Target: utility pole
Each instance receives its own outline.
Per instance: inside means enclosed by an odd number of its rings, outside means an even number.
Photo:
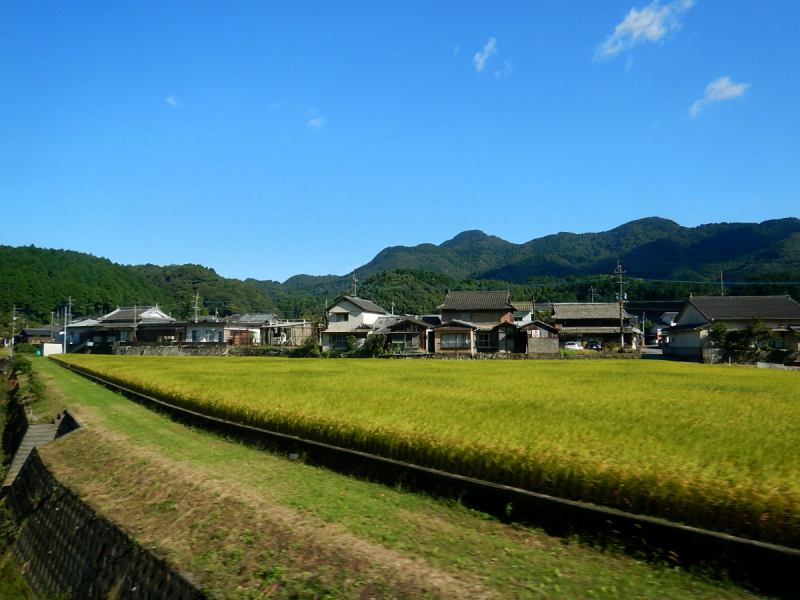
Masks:
[[[623,286],[626,282],[623,281],[623,274],[627,273],[622,268],[620,262],[618,260],[618,264],[615,270],[614,274],[618,276],[618,281],[619,291],[617,295],[620,319],[620,349],[624,348],[624,304],[625,296],[623,293]]]
[[[591,296],[591,303],[594,303],[595,301],[595,288],[592,286],[591,285],[589,289]]]
[[[69,308],[65,307],[64,318],[64,331],[63,348],[63,352],[65,355],[68,351],[68,326],[71,319],[71,308],[72,300],[71,295],[68,300],[68,307]]]
[[[721,296],[724,296],[723,274],[723,273],[724,272],[720,271],[720,288]]]
[[[16,312],[16,307],[14,304],[12,312],[12,333],[10,351],[10,355],[13,359],[14,349],[15,330]]]
[[[194,308],[194,322],[197,323],[198,321],[198,316],[199,308],[198,304],[199,300],[199,289],[196,293],[196,298]]]
[[[138,305],[134,304],[133,315],[133,323],[132,342],[137,342],[136,329],[137,321],[136,323],[137,313],[137,306]]]
[[[357,281],[358,281],[354,273],[353,275],[353,296],[356,297],[357,297]]]
[[[49,313],[51,314],[50,333],[50,340],[54,342],[54,310]]]

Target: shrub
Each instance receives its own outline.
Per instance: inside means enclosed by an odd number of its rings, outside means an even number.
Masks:
[[[19,344],[15,344],[14,348],[14,352],[18,354],[28,354],[35,355],[39,353],[39,349],[32,344],[28,343],[21,343]]]
[[[366,338],[364,346],[364,352],[367,357],[376,357],[385,355],[387,352],[387,337],[382,334],[374,334]]]
[[[31,372],[32,366],[28,358],[22,354],[14,354],[12,361],[12,368],[14,372],[23,374],[27,374]]]

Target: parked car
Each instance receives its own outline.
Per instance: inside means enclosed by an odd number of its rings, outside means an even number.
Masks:
[[[573,341],[569,341],[565,343],[564,348],[566,350],[582,350],[583,346],[579,342]]]
[[[602,347],[599,341],[589,341],[586,346],[586,349],[600,351],[602,351]]]

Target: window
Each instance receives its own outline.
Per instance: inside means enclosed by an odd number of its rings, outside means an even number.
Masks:
[[[476,312],[472,314],[472,318],[471,322],[478,323],[497,323],[500,321],[500,317],[498,313],[494,312]]]
[[[191,342],[198,342],[199,340],[199,331],[195,329],[192,331],[191,339],[192,338]]]
[[[470,337],[469,333],[443,333],[441,337],[441,349],[467,349],[471,348],[470,341]]]
[[[403,344],[404,349],[414,349],[418,347],[418,336],[414,334],[398,334],[393,334],[391,339],[392,345],[397,344]]]
[[[477,347],[480,349],[487,349],[496,348],[498,345],[498,339],[496,334],[488,332],[483,333],[477,333]]]
[[[347,350],[347,343],[346,338],[348,334],[329,334],[329,341],[330,347],[339,350]]]
[[[330,322],[347,322],[349,319],[349,313],[330,313]]]

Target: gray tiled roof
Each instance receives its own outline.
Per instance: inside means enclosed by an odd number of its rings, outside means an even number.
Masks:
[[[616,303],[555,303],[553,306],[553,314],[550,319],[555,320],[592,319],[620,319],[620,309]],[[630,319],[635,317],[623,309],[623,318]]]
[[[413,316],[386,316],[386,317],[378,317],[373,325],[375,332],[384,334],[389,333],[392,327],[403,322],[410,322],[427,329],[433,326]]]
[[[510,302],[510,295],[508,291],[481,291],[479,292],[448,292],[444,303],[439,307],[443,310],[452,310],[456,311],[467,310],[514,310],[514,306]]]
[[[695,296],[688,299],[688,303],[692,305],[705,317],[709,320],[783,319],[787,320],[800,321],[800,305],[788,296]]]
[[[270,323],[278,320],[277,315],[269,313],[267,314],[246,314],[237,319],[238,322],[243,323]]]
[[[27,328],[22,330],[21,334],[32,336],[51,335],[52,333],[51,329],[49,327],[45,328]]]
[[[150,311],[154,310],[162,314],[158,307],[147,306],[135,307],[127,307],[119,308],[99,318],[98,321],[103,322],[110,322],[131,323],[135,320],[139,322],[157,322],[161,323],[168,322],[174,322],[175,319],[168,317],[162,317],[158,315],[145,315]]]
[[[563,336],[579,334],[618,334],[620,331],[619,327],[603,327],[564,327],[559,330],[559,335],[563,337]],[[623,329],[623,333],[633,333],[635,329],[628,325],[627,324]]]
[[[350,296],[346,296],[342,299],[346,299],[363,310],[367,312],[377,313],[386,315],[387,311],[378,305],[368,300],[363,299],[356,297]]]

